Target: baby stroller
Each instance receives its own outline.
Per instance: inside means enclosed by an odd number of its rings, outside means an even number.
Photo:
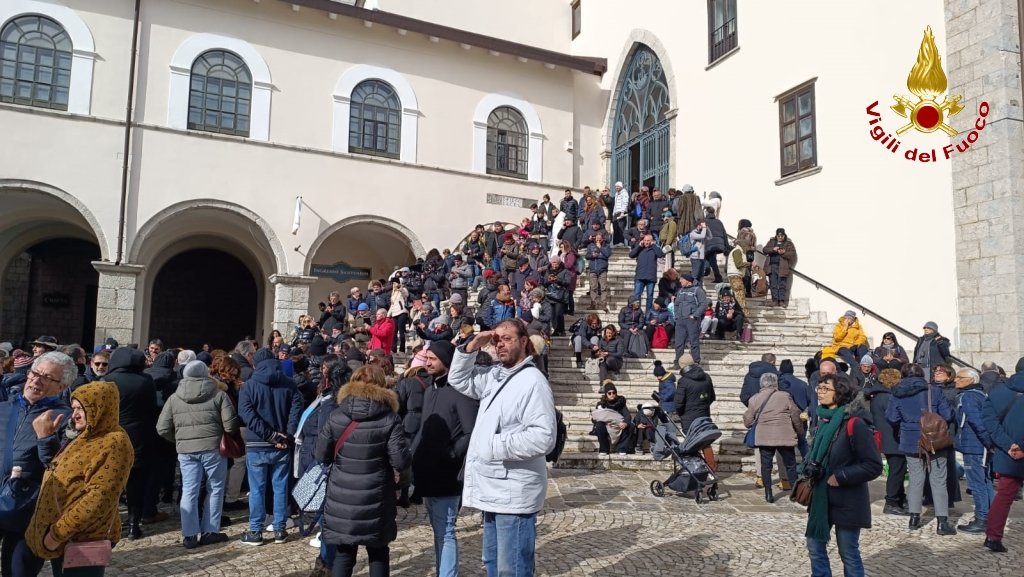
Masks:
[[[673,474],[664,482],[655,480],[650,483],[650,490],[654,496],[663,497],[667,489],[679,493],[693,493],[695,502],[701,504],[706,493],[708,500],[715,501],[719,499],[718,478],[708,465],[703,456],[703,450],[722,436],[721,430],[707,417],[695,419],[689,428],[682,443],[677,442],[665,435],[660,429],[656,429],[656,435],[662,436],[661,441],[667,445],[673,461]]]

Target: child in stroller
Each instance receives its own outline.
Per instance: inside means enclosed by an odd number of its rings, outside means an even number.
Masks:
[[[722,433],[709,418],[701,417],[694,420],[686,434],[682,443],[674,442],[666,438],[661,439],[666,445],[673,460],[673,473],[664,482],[656,480],[651,482],[650,489],[653,495],[663,498],[666,488],[677,493],[692,493],[696,503],[702,503],[705,492],[709,500],[718,500],[719,496],[717,475],[704,459],[703,450],[721,437]],[[655,428],[655,434],[664,438],[661,428]]]

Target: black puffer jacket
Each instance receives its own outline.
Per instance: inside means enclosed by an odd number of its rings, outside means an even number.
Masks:
[[[680,417],[682,429],[685,434],[694,420],[700,417],[711,417],[710,406],[716,399],[712,378],[698,365],[691,365],[682,371],[677,386],[675,396],[676,412]]]
[[[180,377],[178,373],[174,370],[174,366],[176,358],[174,354],[169,351],[163,351],[154,360],[153,365],[143,371],[152,377],[158,396],[158,405],[163,405],[176,390]]]
[[[318,461],[332,466],[325,502],[323,542],[332,545],[358,545],[381,547],[397,538],[397,512],[395,471],[405,469],[410,463],[409,449],[398,413],[398,398],[393,391],[364,382],[354,381],[343,386],[338,395],[338,408],[331,413],[327,426],[321,429],[314,454]],[[335,459],[334,446],[352,420],[358,422]]]
[[[868,483],[882,474],[882,462],[870,430],[864,420],[857,418],[854,424],[852,438],[847,435],[847,422],[843,423],[837,437],[828,454],[826,468],[834,474],[838,482],[838,487],[828,487],[829,523],[844,528],[871,528],[870,497]],[[819,439],[824,442],[832,439]]]
[[[875,379],[862,391],[864,399],[868,402],[872,419],[872,423],[880,433],[882,438],[882,454],[900,454],[898,441],[895,436],[895,432],[891,424],[886,420],[885,415],[892,397],[891,391]]]
[[[432,382],[425,369],[422,368],[412,376],[406,376],[399,381],[395,388],[399,403],[398,415],[402,418],[403,428],[408,439],[411,440],[417,433],[421,426],[425,392]]]
[[[114,383],[118,388],[120,399],[119,423],[131,440],[135,453],[134,467],[145,463],[147,458],[153,456],[152,447],[165,444],[162,440],[157,444],[156,425],[158,416],[156,387],[151,376],[144,373],[145,363],[145,355],[141,350],[128,348],[118,348],[111,354],[107,373],[101,380]]]

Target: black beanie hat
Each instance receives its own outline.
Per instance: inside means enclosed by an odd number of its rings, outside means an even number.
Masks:
[[[617,389],[615,385],[614,384],[609,382],[602,387],[602,393],[606,393],[610,391],[615,391],[617,394]]]
[[[784,359],[780,364],[780,370],[779,368],[781,374],[794,374],[794,365],[790,359]]]
[[[435,341],[430,343],[428,349],[446,368],[450,368],[455,350],[455,345],[448,341]]]
[[[308,347],[308,353],[313,356],[324,356],[327,352],[327,344],[325,340],[317,334],[310,343]]]
[[[668,374],[666,370],[663,366],[661,360],[654,360],[654,366],[653,373],[655,377],[660,378],[666,374]]]

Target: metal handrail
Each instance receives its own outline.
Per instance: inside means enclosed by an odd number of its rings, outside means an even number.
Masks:
[[[864,314],[873,317],[887,326],[915,341],[920,337],[902,326],[887,318],[831,287],[804,273],[798,271],[794,268],[790,268],[791,273],[805,281],[813,284],[816,289],[824,291],[853,307],[859,310]],[[977,368],[963,360],[951,354],[947,359],[960,366],[978,370]],[[736,237],[727,233],[727,237],[735,243]]]

